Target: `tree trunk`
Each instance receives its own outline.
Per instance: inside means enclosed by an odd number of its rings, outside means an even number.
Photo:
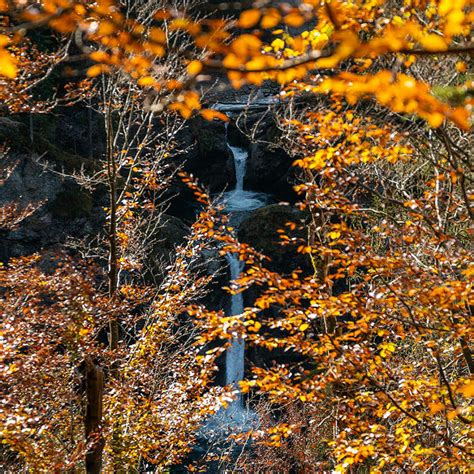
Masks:
[[[117,166],[114,154],[113,143],[112,113],[109,106],[106,111],[107,167],[107,173],[109,185],[110,207],[110,220],[108,240],[109,240],[109,271],[108,275],[109,285],[109,296],[111,300],[115,298],[118,286],[118,253],[117,230]],[[109,346],[111,350],[116,350],[118,346],[119,332],[119,325],[117,320],[114,316],[109,323]]]
[[[89,450],[86,455],[86,471],[90,474],[98,474],[101,472],[102,458],[102,453],[105,443],[101,433],[102,407],[103,390],[104,384],[103,373],[101,369],[93,363],[91,359],[87,357],[86,362],[86,405],[85,428],[86,439],[90,446]]]

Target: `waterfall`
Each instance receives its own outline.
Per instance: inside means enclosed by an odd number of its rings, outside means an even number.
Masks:
[[[244,368],[245,346],[244,340],[234,335],[231,345],[227,350],[226,355],[226,385],[233,385],[237,390],[239,389],[238,382],[244,378]],[[229,263],[231,280],[237,279],[243,269],[243,262],[239,260],[238,256],[234,254],[227,254],[227,259]],[[243,295],[240,293],[231,296],[231,304],[230,315],[237,315],[242,314],[244,310]],[[243,408],[243,402],[240,393],[235,403],[239,408]]]
[[[227,122],[226,125],[226,132],[225,137],[227,142],[227,146],[230,151],[233,158],[236,182],[234,190],[224,193],[224,203],[226,211],[230,213],[234,224],[237,226],[245,216],[249,212],[259,208],[266,204],[268,197],[266,194],[249,190],[244,190],[244,180],[246,172],[248,154],[248,150],[238,146],[234,146],[229,143],[227,135]]]
[[[236,182],[235,191],[243,191],[243,183],[246,169],[246,165],[248,154],[247,150],[239,147],[231,146],[229,143],[228,146],[232,153],[234,160],[235,172]]]
[[[230,213],[231,222],[236,228],[249,212],[265,205],[267,201],[267,196],[262,193],[255,192],[248,190],[244,190],[244,181],[248,155],[248,151],[241,147],[231,145],[228,141],[227,134],[227,123],[226,125],[226,133],[227,147],[231,152],[234,164],[236,181],[235,188],[224,195],[225,210]],[[239,391],[239,381],[243,380],[244,376],[245,346],[244,340],[236,336],[232,340],[231,344],[226,353],[226,385],[232,385]],[[240,261],[237,255],[230,253],[226,256],[229,264],[230,272],[230,278],[232,281],[238,279],[245,263]],[[232,295],[229,316],[242,314],[244,310],[243,293]],[[244,412],[243,400],[240,393],[230,408],[230,412],[236,415],[238,411]]]
[[[225,376],[226,384],[234,387],[238,397],[226,408],[220,411],[201,429],[201,433],[209,442],[218,443],[221,438],[225,439],[232,432],[239,432],[257,425],[258,419],[254,411],[245,407],[243,397],[239,389],[239,382],[244,379],[245,359],[245,341],[236,334],[226,352],[225,369]],[[248,155],[248,151],[242,147],[231,145],[228,140],[226,123],[226,136],[227,146],[232,156],[235,169],[236,183],[234,189],[223,194],[222,201],[224,212],[228,213],[231,225],[235,228],[254,210],[265,205],[268,201],[268,195],[244,189],[244,181]],[[239,278],[245,263],[239,259],[238,255],[229,252],[226,256],[230,272],[230,280],[233,281]],[[243,293],[231,295],[230,307],[227,316],[241,315],[244,311],[244,304]]]

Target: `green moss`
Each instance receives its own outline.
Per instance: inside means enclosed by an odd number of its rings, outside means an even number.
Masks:
[[[474,89],[469,89],[464,86],[434,86],[432,90],[434,96],[443,101],[448,103],[452,106],[459,106],[463,104],[466,100],[474,95]]]

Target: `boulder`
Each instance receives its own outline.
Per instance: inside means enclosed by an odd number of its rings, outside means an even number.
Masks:
[[[238,231],[238,237],[240,241],[250,244],[257,250],[271,258],[269,265],[270,269],[284,273],[288,273],[299,267],[305,270],[310,269],[310,264],[309,259],[305,256],[296,252],[295,246],[291,245],[282,245],[279,238],[278,229],[285,229],[286,222],[293,222],[297,224],[304,220],[304,214],[300,211],[288,205],[278,204],[272,204],[256,210],[249,215],[240,225]]]

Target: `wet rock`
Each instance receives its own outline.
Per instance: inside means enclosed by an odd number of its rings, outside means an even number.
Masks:
[[[291,183],[288,178],[292,160],[284,150],[280,148],[275,148],[264,143],[252,143],[250,150],[246,177],[244,182],[246,187],[272,194],[282,199],[287,199],[291,192]]]

